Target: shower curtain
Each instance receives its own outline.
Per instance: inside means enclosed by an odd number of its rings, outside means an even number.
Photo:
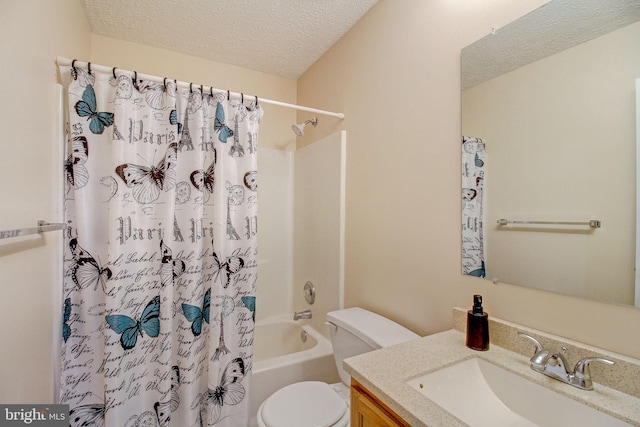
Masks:
[[[484,215],[484,188],[486,153],[483,139],[464,136],[462,142],[462,274],[485,278],[486,273],[485,262]]]
[[[175,81],[154,82],[132,79],[128,73],[101,74],[76,67],[60,67],[68,92],[68,148],[65,166],[67,180],[65,202],[66,242],[61,359],[59,401],[70,405],[70,426],[248,426],[248,393],[251,368],[257,270],[257,134],[263,111],[257,104],[247,106],[239,99],[229,99],[228,92],[202,91],[202,87],[177,88]]]

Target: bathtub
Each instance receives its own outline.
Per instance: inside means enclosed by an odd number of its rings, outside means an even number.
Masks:
[[[297,382],[315,380],[330,383],[340,382],[333,356],[331,342],[319,332],[302,321],[291,321],[292,315],[285,315],[262,320],[256,323],[254,335],[254,354],[250,396],[250,409],[252,416],[252,425],[255,425],[255,415],[260,404],[273,393],[286,385]],[[302,341],[301,336],[302,332],[306,333],[306,342]]]

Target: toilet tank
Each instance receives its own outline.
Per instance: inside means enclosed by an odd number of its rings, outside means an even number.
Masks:
[[[381,348],[390,346],[418,338],[419,336],[406,328],[382,316],[358,307],[334,311],[327,313],[327,321],[336,326],[330,329],[335,362],[341,379],[346,385],[350,385],[350,378],[342,366],[343,359]]]

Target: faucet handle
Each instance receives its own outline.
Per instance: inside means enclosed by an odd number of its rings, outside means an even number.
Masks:
[[[597,362],[609,365],[614,365],[614,362],[608,359],[596,357],[589,357],[581,360],[576,363],[574,371],[575,375],[582,378],[589,379],[591,375],[589,366],[591,362]]]
[[[525,333],[519,331],[518,336],[529,339],[531,341],[535,344],[536,348],[536,353],[537,353],[544,350],[543,347],[538,340],[537,340],[533,337]]]
[[[574,374],[576,381],[578,381],[584,389],[589,390],[593,390],[593,385],[591,377],[590,366],[590,362],[597,362],[609,365],[614,365],[614,362],[608,359],[596,357],[589,357],[580,360],[576,364],[574,370]]]
[[[536,346],[534,355],[530,359],[531,364],[531,368],[537,371],[543,371],[546,363],[549,357],[549,351],[545,350],[538,340],[531,336],[523,332],[519,332],[518,336],[528,339]]]

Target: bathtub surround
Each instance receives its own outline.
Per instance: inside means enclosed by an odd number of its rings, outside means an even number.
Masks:
[[[325,323],[327,313],[344,307],[344,260],[346,161],[347,131],[341,131],[295,151],[294,234],[293,293],[294,297],[293,304],[294,311],[312,310],[314,318],[300,321],[309,324],[329,338],[329,330]],[[308,281],[312,281],[316,289],[316,297],[313,305],[308,304],[304,297],[304,284]]]
[[[258,153],[258,165],[260,172],[260,213],[258,221],[258,242],[260,249],[258,264],[258,271],[260,283],[257,290],[257,296],[261,306],[257,309],[256,316],[257,321],[285,315],[290,319],[293,313],[293,301],[294,297],[293,274],[294,253],[293,248],[293,230],[294,172],[295,152],[285,150],[269,148],[259,148]]]
[[[258,321],[286,315],[291,319],[295,311],[312,310],[313,318],[300,320],[301,324],[309,324],[328,338],[330,333],[324,324],[326,312],[341,308],[344,289],[344,203],[346,131],[341,131],[300,150],[292,151],[269,149],[260,149],[258,153],[261,199],[258,237],[260,248],[258,298],[261,302],[257,315]],[[307,281],[313,282],[316,288],[316,297],[313,305],[308,304],[304,297],[304,286]]]
[[[259,270],[257,325],[254,336],[255,356],[252,376],[251,405],[252,417],[265,398],[288,384],[304,381],[321,381],[329,383],[339,382],[329,339],[329,329],[325,324],[327,312],[341,308],[343,291],[344,175],[346,131],[327,137],[303,149],[295,151],[261,148],[257,154],[260,171]],[[311,280],[316,287],[316,297],[312,306],[304,299],[304,284]],[[312,319],[292,320],[294,311],[312,310]],[[300,332],[304,330],[309,338],[306,344],[300,342]]]
[[[68,124],[65,205],[66,241],[61,370],[59,400],[71,406],[70,417],[78,422],[128,426],[155,420],[161,425],[248,425],[249,418],[248,390],[251,376],[257,266],[257,140],[262,111],[258,104],[245,105],[241,100],[223,94],[179,89],[171,79],[161,83],[136,79],[122,73],[103,73],[73,65],[59,69],[67,86]]]

